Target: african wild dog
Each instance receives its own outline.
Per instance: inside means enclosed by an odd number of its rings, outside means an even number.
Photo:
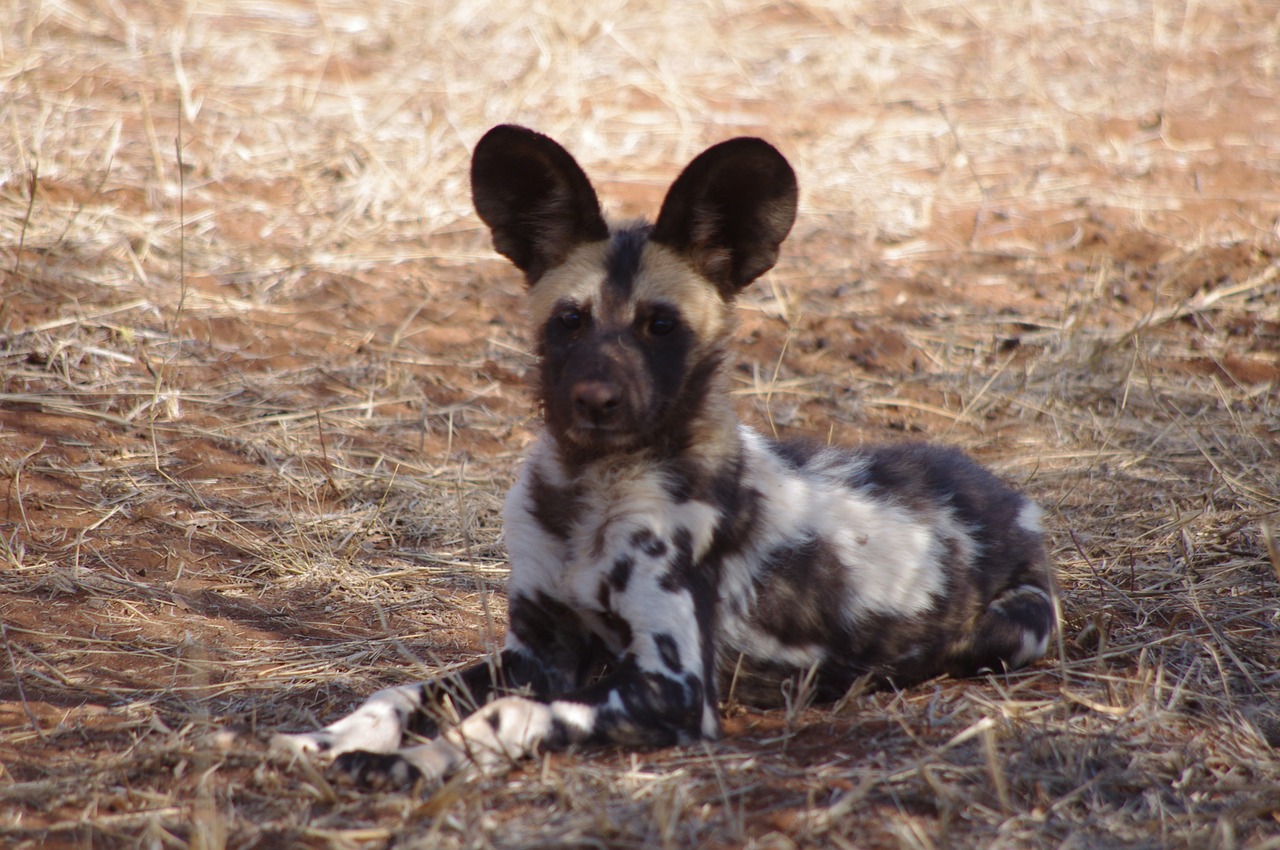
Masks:
[[[537,340],[544,425],[506,501],[504,516],[510,563],[508,635],[500,654],[441,680],[379,691],[348,716],[315,733],[279,737],[291,749],[338,756],[338,767],[365,783],[403,785],[422,777],[433,781],[470,764],[491,768],[536,751],[584,741],[667,746],[719,734],[718,701],[733,678],[738,695],[777,692],[782,681],[815,669],[820,695],[838,696],[863,674],[902,684],[934,676],[1016,668],[1044,654],[1056,620],[1038,507],[957,451],[921,444],[854,450],[772,441],[737,423],[728,395],[727,349],[735,294],[772,267],[796,212],[796,178],[784,157],[760,139],[739,138],[714,146],[694,159],[671,186],[656,222],[609,227],[590,182],[569,152],[545,136],[515,126],[498,126],[478,142],[471,168],[474,203],[498,250],[524,272]],[[447,701],[464,718],[438,735]],[[439,736],[414,745],[411,735]]]

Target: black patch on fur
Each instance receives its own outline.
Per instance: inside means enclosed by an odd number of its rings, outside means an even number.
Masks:
[[[626,648],[631,646],[634,639],[632,627],[627,619],[610,610],[603,613],[601,618],[604,626],[612,632],[616,637],[619,645]]]
[[[533,684],[535,693],[541,696],[550,695],[579,685],[598,672],[610,656],[601,639],[586,629],[580,617],[571,607],[540,592],[534,601],[519,595],[511,596],[508,605],[509,630],[543,663],[540,674]]]
[[[1024,640],[1029,634],[1039,641],[1049,636],[1054,620],[1053,602],[1044,594],[1024,585],[1004,593],[994,601],[969,634],[969,648],[954,654],[949,672],[956,676],[970,675],[985,669],[998,671],[1007,668],[1013,657],[1022,650]]]
[[[719,588],[720,582],[719,560],[706,559],[695,570],[691,570],[689,586],[698,628],[699,644],[704,680],[697,683],[703,703],[715,717],[717,730],[719,726],[718,700],[715,673],[719,649],[717,645]]]
[[[668,568],[659,579],[659,586],[664,590],[670,592],[678,592],[686,587],[693,567],[692,536],[688,529],[680,528],[672,534],[672,541],[675,551]]]
[[[1028,588],[1016,588],[998,597],[993,604],[993,609],[1011,624],[1026,632],[1034,634],[1041,640],[1049,635],[1049,622],[1046,618],[1052,612],[1052,603],[1046,596]]]
[[[665,666],[674,673],[678,674],[683,672],[683,664],[681,660],[677,643],[671,634],[661,633],[653,636],[654,643]]]
[[[652,228],[649,224],[640,224],[613,232],[605,263],[605,290],[622,301],[627,300],[631,295],[635,279],[640,267],[641,259]]]
[[[696,737],[700,735],[701,714],[705,697],[703,683],[695,677],[688,676],[677,679],[662,673],[641,671],[633,655],[628,654],[620,662],[613,677],[566,696],[568,700],[599,706],[596,725],[592,738],[601,742],[615,742],[657,746],[669,746],[677,743],[681,736]],[[610,692],[617,692],[621,711],[610,704]]]
[[[847,632],[843,613],[846,602],[846,569],[835,552],[825,540],[810,538],[788,546],[780,547],[767,555],[764,568],[758,580],[755,610],[752,618],[756,626],[787,646],[826,645],[832,637]]]
[[[607,578],[610,585],[618,592],[623,592],[627,588],[635,562],[633,556],[624,553],[616,558]]]
[[[790,469],[795,470],[803,468],[821,448],[817,443],[803,439],[795,439],[782,442],[771,440],[767,442],[768,449]]]
[[[669,459],[682,457],[695,443],[695,428],[705,415],[707,405],[714,392],[726,355],[723,350],[713,349],[697,362],[688,363],[688,351],[692,346],[692,333],[681,324],[673,333],[661,339],[679,338],[671,348],[654,348],[646,352],[647,368],[653,372],[679,368],[679,372],[663,379],[658,388],[671,393],[662,417],[661,426],[653,430],[653,444],[658,458]]]
[[[672,472],[663,478],[662,482],[664,490],[671,499],[678,504],[685,504],[693,498],[694,490],[694,478],[687,473],[681,474],[673,470]]]
[[[553,752],[566,749],[571,744],[571,737],[565,724],[558,718],[552,718],[550,730],[544,738],[538,743],[538,752]]]
[[[642,528],[635,531],[631,536],[629,542],[632,548],[640,549],[643,553],[651,558],[659,558],[666,554],[668,547],[666,541],[658,537],[649,528]]]
[[[421,771],[397,753],[375,753],[364,751],[350,751],[340,754],[334,761],[333,770],[348,777],[356,783],[369,790],[407,790],[413,787],[422,777]]]
[[[600,609],[599,616],[602,624],[616,639],[619,645],[625,648],[630,646],[633,640],[633,632],[628,620],[615,612],[613,607],[611,585],[606,578],[599,583],[597,593],[597,602]]]
[[[532,600],[520,595],[514,595],[509,599],[508,610],[511,631],[527,646],[544,649],[559,643],[566,634],[574,635],[582,631],[580,619],[574,609],[539,592],[537,600]]]
[[[563,541],[569,538],[573,525],[576,501],[571,491],[548,483],[535,471],[530,480],[530,493],[531,503],[528,508],[530,514],[542,529],[555,538]]]
[[[743,459],[739,455],[710,481],[711,503],[717,505],[722,513],[706,560],[718,566],[724,558],[739,553],[751,540],[759,525],[761,507],[764,500],[762,494],[752,487],[742,485],[741,479]]]

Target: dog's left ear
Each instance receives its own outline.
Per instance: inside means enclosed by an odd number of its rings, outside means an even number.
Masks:
[[[684,254],[701,274],[717,286],[724,298],[729,299],[775,264],[780,247],[795,219],[798,189],[795,174],[786,159],[773,147],[759,138],[741,137],[715,145],[696,157],[683,171],[668,191],[650,239]]]
[[[491,231],[495,248],[524,272],[529,285],[534,286],[544,273],[565,260],[572,249],[582,243],[606,239],[609,234],[596,194],[580,165],[561,145],[544,135],[516,125],[498,125],[486,133],[476,145],[471,164],[472,195],[476,211]]]

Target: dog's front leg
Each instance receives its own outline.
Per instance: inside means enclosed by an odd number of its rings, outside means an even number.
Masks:
[[[609,601],[610,620],[630,637],[620,655],[614,658],[609,674],[594,683],[541,698],[504,696],[484,706],[435,740],[380,758],[364,759],[356,754],[340,763],[370,785],[407,785],[421,779],[433,784],[460,770],[474,768],[487,772],[508,768],[516,761],[544,750],[557,750],[576,743],[608,743],[657,747],[717,736],[719,726],[712,672],[706,668],[712,637],[707,577],[688,570],[687,543],[678,534],[674,546],[659,545],[647,535],[634,535],[641,548],[636,560],[649,556],[659,563],[650,566],[681,567],[676,570],[638,569],[625,588],[613,587]]]
[[[661,746],[716,736],[719,730],[714,688],[706,667],[709,621],[697,580],[680,582],[660,572],[634,578],[632,588],[611,604],[615,624],[626,618],[629,641],[602,680],[569,690],[554,688],[531,697],[507,695],[486,704],[432,741],[388,752],[350,751],[337,758],[336,767],[368,787],[408,787],[420,781],[433,786],[454,773],[472,768],[485,772],[501,770],[530,755],[584,742],[650,746]],[[516,624],[532,623],[519,604]]]
[[[542,749],[558,749],[589,737],[591,711],[585,706],[560,701],[544,702],[524,697],[509,696],[500,698],[467,717],[447,732],[434,740],[386,754],[354,752],[338,757],[337,767],[367,787],[408,787],[421,780],[433,786],[456,772],[474,767],[484,773],[510,768],[517,761]]]
[[[509,769],[518,761],[541,751],[551,751],[586,742],[637,745],[669,745],[706,735],[702,728],[705,690],[699,675],[691,669],[676,677],[663,670],[646,671],[630,660],[620,670],[595,685],[559,699],[545,701],[519,696],[501,697],[478,710],[435,740],[390,754],[350,753],[338,759],[339,767],[369,787],[406,787],[421,780],[432,786],[461,770],[474,769],[487,773]]]
[[[375,692],[351,713],[315,732],[274,735],[272,745],[277,749],[300,754],[337,757],[347,753],[390,754],[401,748],[407,734],[429,737],[436,733],[441,706],[448,699],[458,714],[466,715],[490,699],[494,693],[528,687],[536,693],[545,692],[547,685],[541,664],[524,650],[507,648],[497,655],[450,675],[426,682],[387,688]]]

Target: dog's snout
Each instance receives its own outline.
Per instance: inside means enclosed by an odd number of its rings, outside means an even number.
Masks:
[[[620,388],[612,382],[599,380],[587,380],[576,383],[571,390],[575,416],[581,420],[595,424],[604,424],[613,418],[620,408],[621,398]]]

